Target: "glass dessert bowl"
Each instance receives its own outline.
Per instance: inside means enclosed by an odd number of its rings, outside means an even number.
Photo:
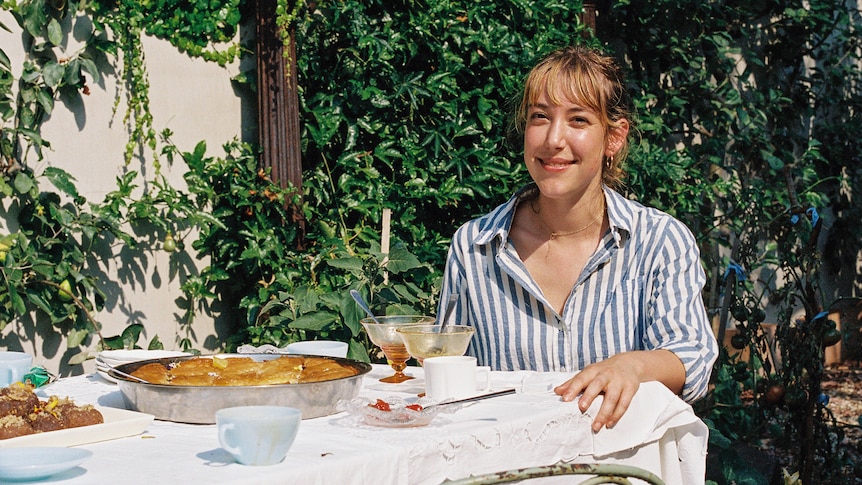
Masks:
[[[381,348],[385,355],[389,364],[395,371],[394,375],[380,379],[381,382],[398,383],[414,378],[403,372],[411,355],[407,350],[401,336],[396,330],[418,325],[426,325],[434,322],[435,318],[428,316],[410,315],[400,316],[378,316],[374,318],[363,318],[360,322],[366,330],[369,338],[373,343]]]
[[[408,353],[422,364],[425,358],[440,356],[460,356],[465,354],[471,339],[475,332],[475,328],[462,325],[449,325],[444,328],[440,325],[414,325],[408,327],[398,328],[397,332],[402,339]]]
[[[434,405],[433,401],[427,398],[421,398],[417,401],[409,401],[399,397],[392,396],[384,399],[372,399],[364,397],[357,397],[351,400],[340,400],[337,404],[337,408],[341,411],[345,411],[359,420],[361,423],[372,426],[394,428],[404,428],[426,426],[441,412],[452,413],[462,408],[460,404],[441,406]]]

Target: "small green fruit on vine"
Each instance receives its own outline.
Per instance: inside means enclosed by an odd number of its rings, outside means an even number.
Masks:
[[[72,288],[71,284],[69,280],[63,280],[60,284],[58,294],[60,300],[67,302],[73,300],[72,292]]]
[[[163,242],[163,248],[165,251],[170,253],[175,251],[177,247],[176,241],[170,233],[168,233],[165,238]]]
[[[11,245],[6,243],[7,242],[0,241],[0,265],[2,265],[5,261],[8,250],[11,248]]]
[[[832,328],[825,331],[823,337],[823,345],[826,347],[832,346],[840,342],[842,338],[841,332],[836,329]]]
[[[759,323],[763,322],[766,318],[766,314],[764,310],[759,308],[756,308],[751,311],[750,320],[755,323]]]
[[[731,337],[731,346],[736,349],[740,350],[744,349],[747,345],[747,340],[745,336],[739,333],[737,333]]]
[[[737,362],[734,367],[732,374],[733,379],[739,382],[743,382],[750,378],[751,374],[746,363],[742,362]]]

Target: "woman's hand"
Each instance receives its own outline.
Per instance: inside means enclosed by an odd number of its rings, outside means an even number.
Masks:
[[[596,397],[600,394],[605,395],[602,404],[592,424],[592,430],[597,433],[603,426],[612,427],[617,423],[627,410],[641,382],[657,380],[663,383],[672,391],[677,394],[681,391],[685,381],[685,369],[680,360],[672,352],[665,350],[635,351],[618,354],[607,359],[587,366],[572,378],[554,389],[555,393],[561,396],[563,401],[570,402],[577,398],[579,408],[583,413],[589,408]]]

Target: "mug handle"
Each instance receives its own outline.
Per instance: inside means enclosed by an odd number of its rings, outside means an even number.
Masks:
[[[478,366],[476,369],[477,383],[480,374],[484,374],[484,383],[480,388],[476,389],[481,392],[485,392],[489,391],[491,386],[490,375],[490,366]]]
[[[235,424],[231,423],[221,425],[218,429],[219,440],[223,448],[232,455],[237,456],[242,454],[239,448],[230,445],[230,441],[227,437],[229,432],[235,428]]]
[[[12,375],[11,382],[22,382],[25,375],[29,372],[30,368],[28,365],[27,369],[22,372],[19,372],[19,369],[15,368],[16,369],[11,369]]]

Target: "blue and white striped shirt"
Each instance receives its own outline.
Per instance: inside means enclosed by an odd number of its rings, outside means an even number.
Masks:
[[[459,295],[455,309],[455,321],[478,329],[467,353],[477,357],[480,364],[498,370],[574,371],[622,352],[634,350],[666,349],[676,353],[686,368],[686,381],[681,397],[690,403],[706,393],[711,370],[718,353],[718,346],[708,321],[701,293],[705,279],[694,237],[684,224],[665,213],[629,200],[605,186],[610,228],[585,266],[564,306],[562,315],[557,314],[527,270],[508,237],[517,205],[524,189],[486,215],[466,223],[456,231],[449,252],[440,299],[441,306],[453,292]]]

